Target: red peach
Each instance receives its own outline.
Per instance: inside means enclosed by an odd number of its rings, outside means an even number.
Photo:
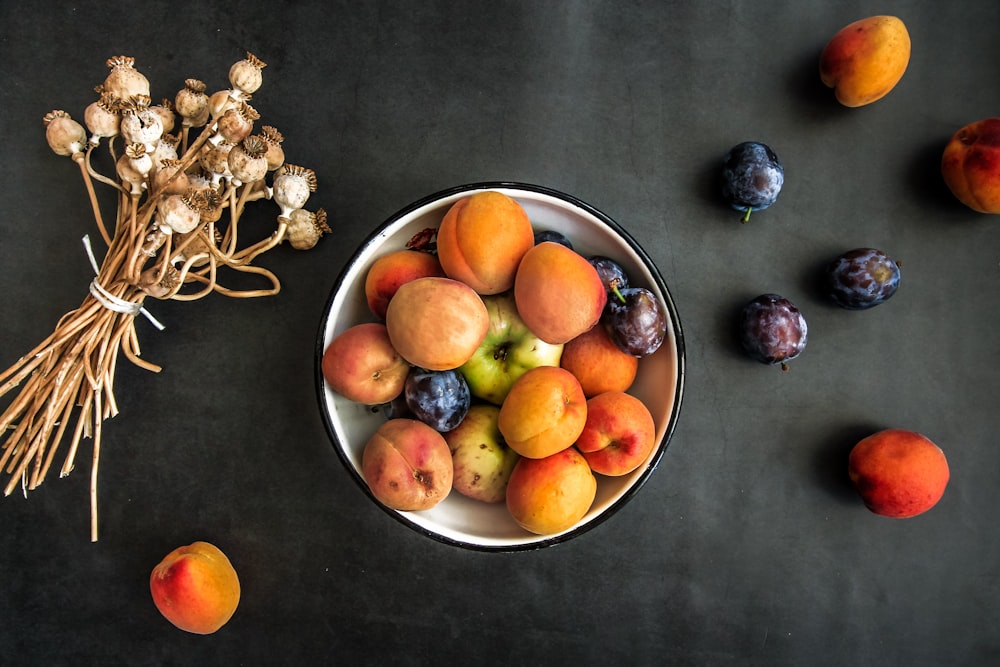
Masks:
[[[958,200],[975,211],[990,214],[1000,213],[1000,118],[988,118],[967,125],[956,132],[946,145],[942,156],[941,171],[946,184]]]
[[[218,547],[206,542],[198,541],[171,551],[152,571],[150,577],[150,590],[155,605],[165,618],[181,630],[197,634],[210,634],[216,632],[231,619],[239,603],[241,591],[238,576],[230,561]]]
[[[646,461],[656,444],[656,428],[651,413],[641,400],[625,392],[611,391],[595,396],[587,400],[587,421],[576,445],[594,472],[610,476],[624,475],[637,469]]]
[[[377,258],[370,267],[366,275],[365,286],[365,294],[369,308],[377,318],[384,320],[389,301],[402,284],[418,278],[432,276],[444,276],[443,270],[435,254],[415,250],[405,249],[395,251]]]
[[[397,353],[389,338],[387,328],[382,323],[361,323],[348,328],[333,339],[324,352],[321,363],[323,377],[334,391],[351,400],[368,405],[376,405],[393,401],[403,390],[410,367],[407,361]]]
[[[384,422],[366,444],[362,456],[362,475],[373,495],[387,507],[402,511],[416,511],[430,509],[446,498],[452,488],[453,466],[451,453],[447,443],[438,431],[418,420],[403,418],[395,418]]]

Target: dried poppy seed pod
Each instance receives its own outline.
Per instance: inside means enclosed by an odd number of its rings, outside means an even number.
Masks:
[[[185,88],[181,89],[175,96],[174,107],[176,111],[182,118],[182,125],[188,127],[199,127],[205,125],[209,119],[208,97],[205,92],[206,84],[197,79],[190,78],[185,80]]]
[[[134,68],[134,58],[125,56],[115,56],[107,60],[106,64],[111,70],[103,84],[103,90],[120,100],[126,100],[134,96],[141,95],[150,96],[150,85],[148,79]]]
[[[204,224],[198,228],[179,236],[175,241],[175,247],[184,246],[183,250],[176,256],[182,263],[191,260],[191,266],[199,267],[208,263],[209,257],[222,241],[222,236],[218,229],[213,229],[213,234],[211,238],[211,242]]]
[[[250,96],[245,96],[238,90],[227,89],[217,91],[210,96],[208,102],[208,108],[210,117],[214,120],[219,120],[228,110],[238,107],[239,104],[250,99]]]
[[[202,223],[216,222],[221,218],[223,211],[223,206],[224,202],[222,196],[214,188],[208,187],[191,193],[190,199],[196,204]]]
[[[83,153],[87,141],[87,132],[81,124],[73,120],[67,112],[60,110],[54,110],[47,113],[43,119],[46,129],[46,139],[50,147],[56,154],[64,156],[75,156]]]
[[[281,143],[283,142],[284,138],[280,132],[272,126],[263,126],[261,129],[261,136],[264,140],[267,148],[266,157],[268,164],[268,171],[274,171],[284,164],[285,156]]]
[[[182,168],[182,162],[177,159],[165,159],[160,162],[153,176],[152,183],[152,192],[165,195],[186,193],[190,187],[190,181],[188,175]]]
[[[250,135],[253,129],[253,123],[260,118],[259,113],[246,102],[242,102],[238,105],[226,111],[218,121],[217,134],[209,141],[216,143],[223,141],[233,144],[238,143]]]
[[[177,149],[180,141],[180,137],[176,135],[164,134],[157,143],[151,155],[153,162],[154,170],[159,169],[165,160],[175,160],[180,158]]]
[[[163,133],[163,126],[158,114],[149,108],[150,97],[146,96],[134,96],[122,104],[122,112],[120,130],[122,137],[129,143],[142,143],[146,145],[148,151],[152,152]]]
[[[159,105],[150,106],[149,109],[158,115],[160,119],[162,127],[162,132],[165,134],[170,132],[174,129],[176,120],[172,102],[167,99],[163,99]]]
[[[247,95],[251,94],[257,91],[261,85],[262,81],[262,69],[267,65],[251,53],[247,51],[245,59],[237,62],[232,65],[229,73],[229,81],[233,88]]]
[[[285,237],[293,248],[300,250],[308,250],[315,246],[322,235],[331,231],[327,223],[327,215],[324,209],[320,208],[314,214],[304,209],[295,209],[288,217],[288,224],[285,233]]]
[[[172,266],[168,265],[160,276],[160,266],[156,266],[148,268],[141,273],[138,282],[137,286],[146,293],[155,298],[163,298],[175,288],[179,283],[179,272]]]
[[[267,174],[268,166],[266,156],[266,144],[262,138],[251,135],[230,150],[227,157],[228,166],[235,184],[251,183],[262,179]]]
[[[294,210],[303,208],[311,193],[316,190],[316,180],[315,173],[310,169],[288,164],[285,164],[275,175],[272,190],[272,198],[281,208],[280,216],[289,217]]]
[[[223,142],[216,145],[207,142],[202,148],[199,154],[199,163],[203,169],[209,172],[212,185],[215,186],[224,178],[227,180],[232,177],[228,164],[228,154],[233,149],[233,144]]]
[[[139,141],[126,146],[125,152],[118,160],[116,164],[116,170],[120,178],[131,186],[129,191],[134,195],[140,194],[146,183],[146,179],[153,166],[151,157],[147,154],[145,145]]]
[[[84,111],[84,121],[91,134],[89,142],[96,147],[102,138],[110,138],[118,135],[120,127],[120,116],[118,110],[118,100],[105,91],[101,93],[99,99],[91,103]]]
[[[157,202],[158,222],[160,227],[167,233],[173,232],[182,234],[192,231],[201,223],[200,214],[197,208],[197,204],[189,194],[181,195],[173,194],[162,198]]]

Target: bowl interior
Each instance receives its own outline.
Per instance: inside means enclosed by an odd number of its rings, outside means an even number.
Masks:
[[[342,272],[324,311],[317,348],[317,370],[323,350],[342,331],[359,322],[375,321],[364,296],[364,280],[370,266],[379,256],[402,248],[419,231],[437,227],[448,208],[459,199],[480,190],[497,190],[514,198],[524,207],[536,230],[547,229],[564,233],[582,255],[606,255],[621,263],[630,276],[631,284],[650,288],[667,307],[669,320],[667,337],[657,352],[640,360],[636,382],[628,392],[643,400],[652,413],[657,429],[657,445],[644,464],[630,474],[620,477],[598,476],[597,496],[590,510],[578,525],[558,535],[537,536],[517,526],[503,504],[485,504],[454,492],[432,509],[419,512],[400,512],[382,508],[413,529],[444,542],[481,550],[515,550],[541,547],[564,541],[605,519],[633,495],[653,471],[667,445],[679,411],[683,381],[684,347],[675,305],[660,275],[639,245],[611,219],[587,205],[564,194],[527,185],[505,183],[465,186],[434,195],[413,205],[390,218],[359,249]],[[338,453],[365,493],[377,504],[360,474],[363,446],[386,417],[380,410],[355,403],[331,391],[317,371],[321,411]]]

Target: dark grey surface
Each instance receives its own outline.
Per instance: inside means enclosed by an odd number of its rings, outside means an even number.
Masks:
[[[76,166],[48,151],[40,119],[53,108],[81,117],[111,55],[131,55],[153,84],[153,98],[172,97],[188,76],[222,89],[229,66],[249,49],[269,64],[253,105],[285,134],[288,160],[315,169],[320,186],[310,203],[328,209],[335,232],[307,254],[283,248],[262,259],[284,282],[277,298],[150,304],[167,329],[137,324],[144,357],[165,368],[156,376],[121,362],[117,383],[121,414],[106,424],[100,483],[101,541],[88,542],[88,447],[70,478],[51,477],[26,500],[16,493],[0,502],[0,655],[19,664],[394,664],[985,665],[1000,663],[1000,582],[998,406],[1000,219],[973,213],[951,198],[937,172],[942,145],[959,126],[1000,113],[1000,5],[994,0],[940,3],[888,1],[876,6],[863,2],[189,3],[5,3],[0,6],[0,134],[4,139],[0,206],[1,364],[5,367],[48,335],[60,315],[80,304],[91,276],[79,238],[95,231]],[[563,190],[601,209],[627,228],[658,264],[681,311],[689,357],[686,394],[679,427],[656,474],[621,514],[574,541],[544,551],[504,555],[467,552],[418,536],[373,507],[342,468],[323,429],[313,388],[314,341],[328,290],[355,246],[388,215],[426,194],[464,182],[513,179]],[[847,484],[845,455],[857,438],[887,426],[923,431],[947,452],[953,477],[941,504],[921,517],[900,522],[869,514]],[[210,638],[184,634],[161,618],[148,595],[148,572],[169,549],[199,539],[215,542],[230,555],[243,581],[243,600],[232,622]],[[887,98],[861,110],[841,108],[817,78],[818,52],[837,28],[872,13],[897,13],[909,26],[914,51],[905,78]],[[780,292],[799,304],[811,325],[809,347],[787,373],[746,360],[736,345],[732,327],[737,307],[760,292]],[[769,142],[786,164],[786,185],[777,204],[742,227],[716,196],[712,180],[724,151],[743,139]],[[889,303],[864,313],[830,307],[815,291],[816,268],[845,249],[878,246],[903,262],[901,289]]]

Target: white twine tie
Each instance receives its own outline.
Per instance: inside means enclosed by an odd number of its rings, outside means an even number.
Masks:
[[[95,278],[90,284],[90,292],[101,305],[115,312],[135,316],[141,313],[159,330],[164,330],[165,326],[138,303],[119,298],[106,290]],[[99,268],[90,242],[89,235],[85,235],[82,240],[95,275],[99,274]]]

